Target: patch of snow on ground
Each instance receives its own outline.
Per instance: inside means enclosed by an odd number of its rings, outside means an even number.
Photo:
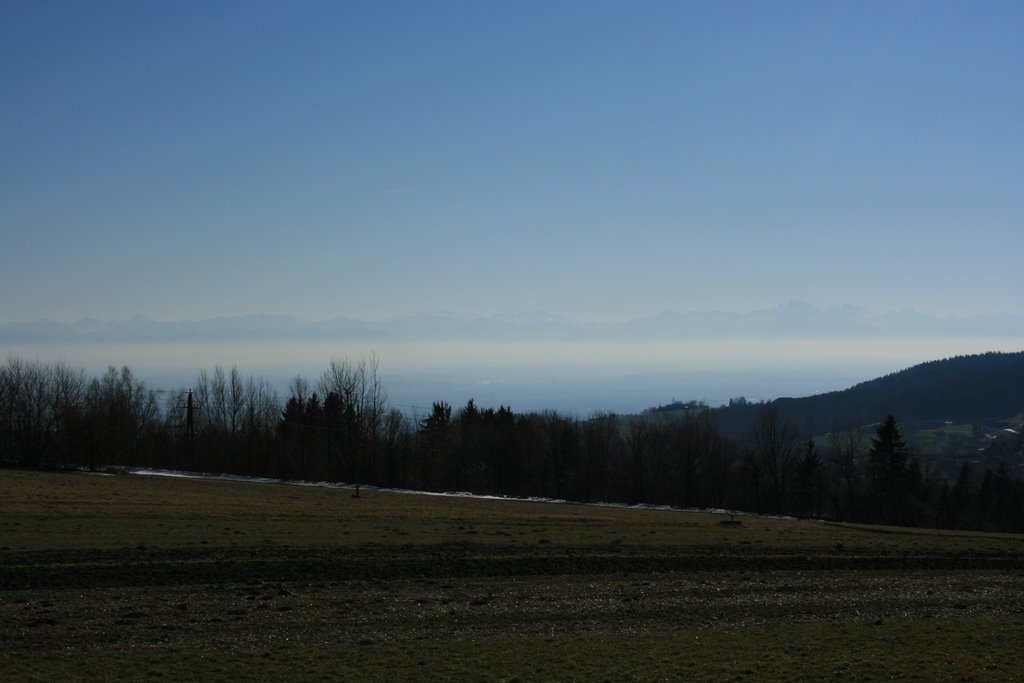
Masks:
[[[797,519],[793,517],[774,515],[759,515],[755,513],[717,508],[682,508],[668,505],[646,504],[632,504],[605,502],[594,502],[586,503],[564,499],[541,497],[518,497],[482,494],[460,491],[450,491],[440,492],[360,485],[360,490],[390,493],[503,501],[528,502],[628,509],[707,513],[721,515],[730,515],[778,519]],[[130,467],[123,469],[125,473],[147,476],[154,476],[264,484],[275,484],[349,490],[356,490],[356,485],[348,483],[282,479],[241,475],[194,472],[163,469]]]

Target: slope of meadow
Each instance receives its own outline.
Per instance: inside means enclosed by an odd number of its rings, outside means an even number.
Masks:
[[[731,527],[721,515],[367,492],[355,499],[350,491],[284,485],[0,470],[0,670],[8,680],[183,678],[337,679],[637,680],[693,678],[730,680],[886,678],[1004,680],[1023,675],[1024,600],[1024,536],[941,532],[744,517]]]

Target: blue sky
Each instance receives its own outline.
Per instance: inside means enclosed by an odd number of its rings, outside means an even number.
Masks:
[[[939,315],[1024,312],[1021,254],[1024,212],[1024,4],[1017,2],[311,2],[0,1],[0,321],[144,316],[170,320],[268,312],[318,319],[345,316],[373,319],[436,310],[485,313],[541,310],[582,320],[622,320],[668,309],[749,311],[800,298],[824,307],[850,303],[878,311],[912,308]]]

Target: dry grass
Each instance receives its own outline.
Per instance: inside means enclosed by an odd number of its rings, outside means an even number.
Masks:
[[[484,680],[843,680],[906,679],[1010,680],[1024,676],[1019,644],[1024,631],[1024,538],[1012,535],[951,533],[745,517],[738,528],[725,528],[717,515],[374,493],[355,499],[345,490],[140,477],[0,471],[0,670],[7,680],[205,679]]]

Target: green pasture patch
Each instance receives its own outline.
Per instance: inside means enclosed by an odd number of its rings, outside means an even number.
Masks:
[[[888,624],[858,623],[838,627],[825,624],[786,625],[769,629],[758,627],[574,636],[555,634],[545,637],[472,641],[426,642],[348,647],[339,653],[333,672],[345,677],[414,680],[433,678],[448,680],[570,680],[603,681],[697,680],[862,680],[895,679],[928,681],[943,680],[1004,680],[1023,670],[1024,658],[1017,647],[1024,632],[1024,621],[980,620],[918,624],[894,622]]]

